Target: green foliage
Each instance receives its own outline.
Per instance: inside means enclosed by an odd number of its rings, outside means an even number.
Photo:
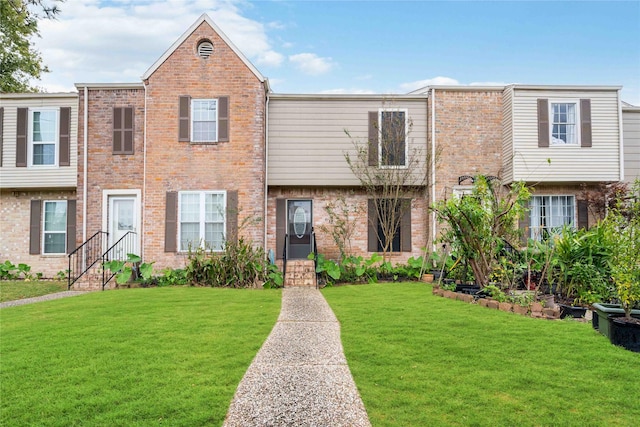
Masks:
[[[177,269],[167,268],[162,271],[162,275],[155,277],[155,284],[160,287],[171,286],[183,286],[187,285],[188,281],[185,269]]]
[[[68,275],[69,270],[61,270],[56,273],[55,278],[57,280],[66,280]]]
[[[127,260],[112,260],[104,263],[104,268],[109,269],[115,276],[116,283],[119,285],[125,284],[132,280],[143,283],[150,280],[152,276],[154,262],[150,263],[141,263],[141,257],[135,254],[127,253]]]
[[[222,252],[212,252],[199,248],[194,251],[190,250],[188,256],[188,263],[186,269],[187,278],[192,285],[201,286],[244,288],[261,286],[268,282],[270,287],[278,287],[279,278],[273,269],[270,269],[268,260],[263,248],[255,246],[249,241],[240,238],[237,242],[227,242]]]
[[[503,302],[507,301],[508,298],[505,292],[497,286],[495,285],[488,285],[484,287],[484,291],[488,293],[491,298],[499,302]]]
[[[501,251],[505,242],[515,242],[519,237],[519,231],[517,227],[518,220],[525,212],[525,205],[530,197],[530,192],[523,182],[513,183],[507,192],[498,181],[488,180],[482,176],[477,176],[474,182],[473,193],[459,198],[453,198],[436,203],[433,207],[440,222],[448,225],[442,236],[442,241],[450,243],[461,259],[462,263],[471,267],[476,283],[485,286],[489,283],[491,275],[496,266]]]
[[[31,273],[31,266],[24,263],[19,263],[17,266],[8,260],[4,260],[6,261],[0,265],[0,280],[11,280],[22,279],[26,281],[37,280],[41,279],[43,276],[43,274],[39,272],[35,273]]]
[[[358,220],[363,210],[361,206],[357,204],[349,204],[345,196],[341,195],[331,202],[328,202],[324,208],[327,214],[328,223],[320,226],[319,229],[323,232],[329,234],[332,238],[340,253],[340,260],[343,260],[351,255],[351,239],[355,230]],[[347,196],[353,196],[352,191]]]

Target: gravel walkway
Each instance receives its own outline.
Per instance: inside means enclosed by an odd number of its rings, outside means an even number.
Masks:
[[[62,292],[54,293],[36,297],[28,298],[0,303],[0,309],[2,308],[34,303],[44,301],[70,297],[83,294],[88,293],[88,291],[64,291]]]
[[[341,343],[339,322],[319,290],[304,288],[285,288],[283,292],[281,312],[277,323],[252,363],[238,387],[224,423],[224,427],[273,426],[371,426],[369,419],[346,362]]]

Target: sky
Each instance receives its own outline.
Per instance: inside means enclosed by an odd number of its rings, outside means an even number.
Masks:
[[[404,93],[433,84],[460,85],[529,84],[552,85],[622,85],[622,100],[640,106],[640,0],[626,1],[354,1],[140,0],[66,0],[57,19],[39,21],[40,38],[33,40],[50,70],[36,85],[49,92],[73,91],[75,83],[139,82],[142,75],[203,13],[207,13],[232,41],[269,81],[274,93]]]

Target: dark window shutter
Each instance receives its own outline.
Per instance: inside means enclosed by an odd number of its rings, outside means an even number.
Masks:
[[[378,120],[378,112],[374,111],[368,113],[369,118],[368,119],[368,166],[378,166],[378,127],[379,129]]]
[[[113,107],[113,154],[134,154],[134,111],[133,107]]]
[[[400,248],[402,252],[412,252],[411,231],[411,199],[401,199],[401,205],[403,210],[402,215],[400,226],[400,232],[401,248]]]
[[[28,122],[28,108],[17,108],[17,121],[16,144],[16,167],[27,167],[27,144]]]
[[[76,247],[76,200],[70,199],[67,202],[67,253],[71,253]]]
[[[368,228],[368,252],[377,252],[378,246],[378,238],[377,234],[378,222],[378,215],[374,199],[368,199],[368,218],[367,222]]]
[[[524,213],[522,218],[519,219],[519,228],[521,232],[521,242],[523,246],[526,246],[530,235],[530,205],[528,205]]]
[[[591,106],[590,99],[580,99],[580,114],[581,136],[581,147],[592,147],[592,138],[591,115]]]
[[[4,109],[3,107],[0,107],[0,167],[2,166],[3,158],[3,133],[4,129],[3,127]]]
[[[286,199],[276,199],[276,259],[282,259],[284,250],[286,229]]]
[[[549,110],[548,99],[538,99],[537,102],[538,128],[538,147],[549,147],[550,128],[549,127]]]
[[[167,192],[166,195],[165,227],[165,252],[177,252],[177,218],[178,192]]]
[[[191,96],[179,96],[179,136],[178,140],[181,142],[190,142],[190,106]]]
[[[42,200],[31,200],[30,219],[30,239],[29,254],[40,254],[41,246],[41,232]]]
[[[227,232],[226,241],[234,243],[237,243],[238,239],[238,191],[234,189],[234,191],[227,191],[226,222]]]
[[[71,140],[70,142],[71,120],[71,107],[62,107],[60,109],[59,142],[59,166],[70,166],[70,148]]]
[[[229,97],[225,96],[218,99],[218,142],[229,142]]]
[[[588,217],[588,202],[585,200],[577,200],[577,225],[578,229],[582,228],[587,229],[589,228]]]

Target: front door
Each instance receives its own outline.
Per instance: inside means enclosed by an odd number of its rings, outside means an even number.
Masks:
[[[287,254],[289,259],[306,259],[308,255],[312,252],[312,240],[311,236],[312,230],[312,200],[287,200],[287,232],[289,237],[288,242]]]
[[[109,246],[111,247],[129,232],[137,233],[136,225],[137,225],[137,219],[136,196],[109,196],[109,227]],[[126,259],[127,253],[139,254],[138,247],[138,238],[137,234],[130,235],[125,239],[115,248],[116,252],[112,254],[112,259]]]

